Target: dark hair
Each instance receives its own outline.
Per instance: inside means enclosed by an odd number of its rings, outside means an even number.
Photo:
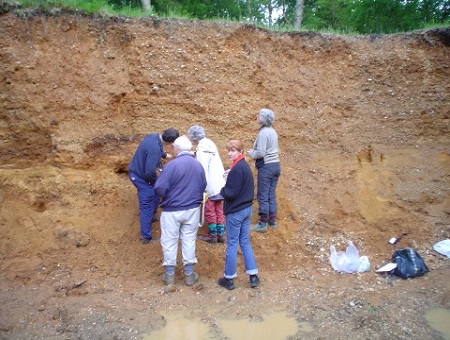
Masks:
[[[179,136],[179,134],[177,130],[173,128],[168,128],[170,129],[166,129],[162,134],[162,140],[167,143],[173,143]]]

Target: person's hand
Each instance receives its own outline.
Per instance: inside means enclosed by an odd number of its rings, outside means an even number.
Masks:
[[[173,155],[168,153],[166,153],[166,157],[164,158],[169,159],[173,158]]]
[[[225,182],[227,181],[228,175],[230,171],[230,169],[229,169],[225,170],[225,171],[223,175]]]

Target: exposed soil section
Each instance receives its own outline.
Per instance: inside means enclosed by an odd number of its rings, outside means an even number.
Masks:
[[[175,308],[200,317],[213,328],[215,339],[225,338],[216,321],[231,314],[257,322],[268,308],[283,308],[300,322],[308,322],[315,330],[311,333],[298,332],[295,338],[327,339],[332,333],[336,339],[426,339],[442,337],[425,322],[424,311],[435,308],[450,308],[450,260],[431,249],[434,243],[450,237],[450,29],[435,29],[404,34],[373,36],[347,36],[300,32],[271,32],[243,24],[178,20],[109,18],[62,12],[48,14],[4,10],[0,17],[0,300],[0,339],[132,339],[166,325],[158,311]],[[177,291],[165,292],[162,280],[162,255],[160,243],[140,244],[137,193],[127,176],[127,165],[143,135],[174,127],[185,133],[192,124],[204,125],[208,136],[221,148],[224,164],[228,164],[225,147],[228,140],[239,138],[250,148],[257,134],[256,113],[265,106],[276,113],[275,127],[279,134],[282,171],[278,192],[279,228],[251,236],[262,284],[258,289],[250,289],[240,260],[235,291],[227,291],[216,284],[223,271],[225,245],[197,244],[199,283],[193,289],[184,285],[181,265],[177,270]],[[397,247],[413,247],[423,257],[430,270],[425,276],[409,280],[393,279],[375,273],[376,268],[388,262]],[[330,244],[342,251],[350,239],[373,265],[370,272],[342,275],[331,268],[329,261]],[[407,233],[397,245],[389,245],[388,239]],[[154,224],[155,235],[159,236],[159,223]]]

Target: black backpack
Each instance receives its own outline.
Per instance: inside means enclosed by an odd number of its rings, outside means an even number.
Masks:
[[[398,276],[404,279],[412,278],[416,277],[421,276],[428,272],[428,269],[420,255],[412,248],[407,248],[403,249],[398,249],[393,253],[392,258],[393,262],[397,263],[397,267],[392,271],[394,275]]]

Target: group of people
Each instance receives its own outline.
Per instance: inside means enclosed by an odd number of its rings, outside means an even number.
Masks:
[[[280,171],[277,133],[273,128],[274,114],[270,109],[261,109],[256,117],[261,128],[252,148],[246,154],[254,160],[257,171],[257,194],[259,219],[257,225],[251,226],[252,212],[255,185],[252,172],[245,158],[244,144],[235,138],[227,143],[228,157],[232,163],[227,171],[224,169],[219,152],[213,141],[207,138],[204,128],[198,125],[191,126],[187,134],[180,136],[176,129],[170,127],[161,134],[154,133],[147,135],[139,145],[129,165],[129,177],[137,189],[140,215],[141,243],[147,244],[155,241],[152,231],[152,223],[156,218],[155,214],[158,208],[162,210],[160,217],[161,235],[160,239],[163,255],[163,264],[165,271],[162,280],[168,286],[175,283],[175,270],[177,263],[178,242],[181,241],[182,253],[186,285],[193,286],[200,277],[193,267],[197,263],[196,252],[196,240],[202,214],[201,206],[204,205],[204,220],[208,227],[208,234],[198,238],[209,243],[226,243],[226,256],[223,276],[218,281],[219,285],[230,290],[235,288],[233,279],[237,277],[237,256],[239,245],[243,256],[246,273],[249,277],[250,287],[257,287],[260,283],[257,266],[250,240],[250,231],[265,232],[268,227],[277,228],[277,212],[276,189]],[[163,148],[168,145],[173,145],[173,154],[166,153]],[[163,167],[161,163],[163,159],[173,159]]]

